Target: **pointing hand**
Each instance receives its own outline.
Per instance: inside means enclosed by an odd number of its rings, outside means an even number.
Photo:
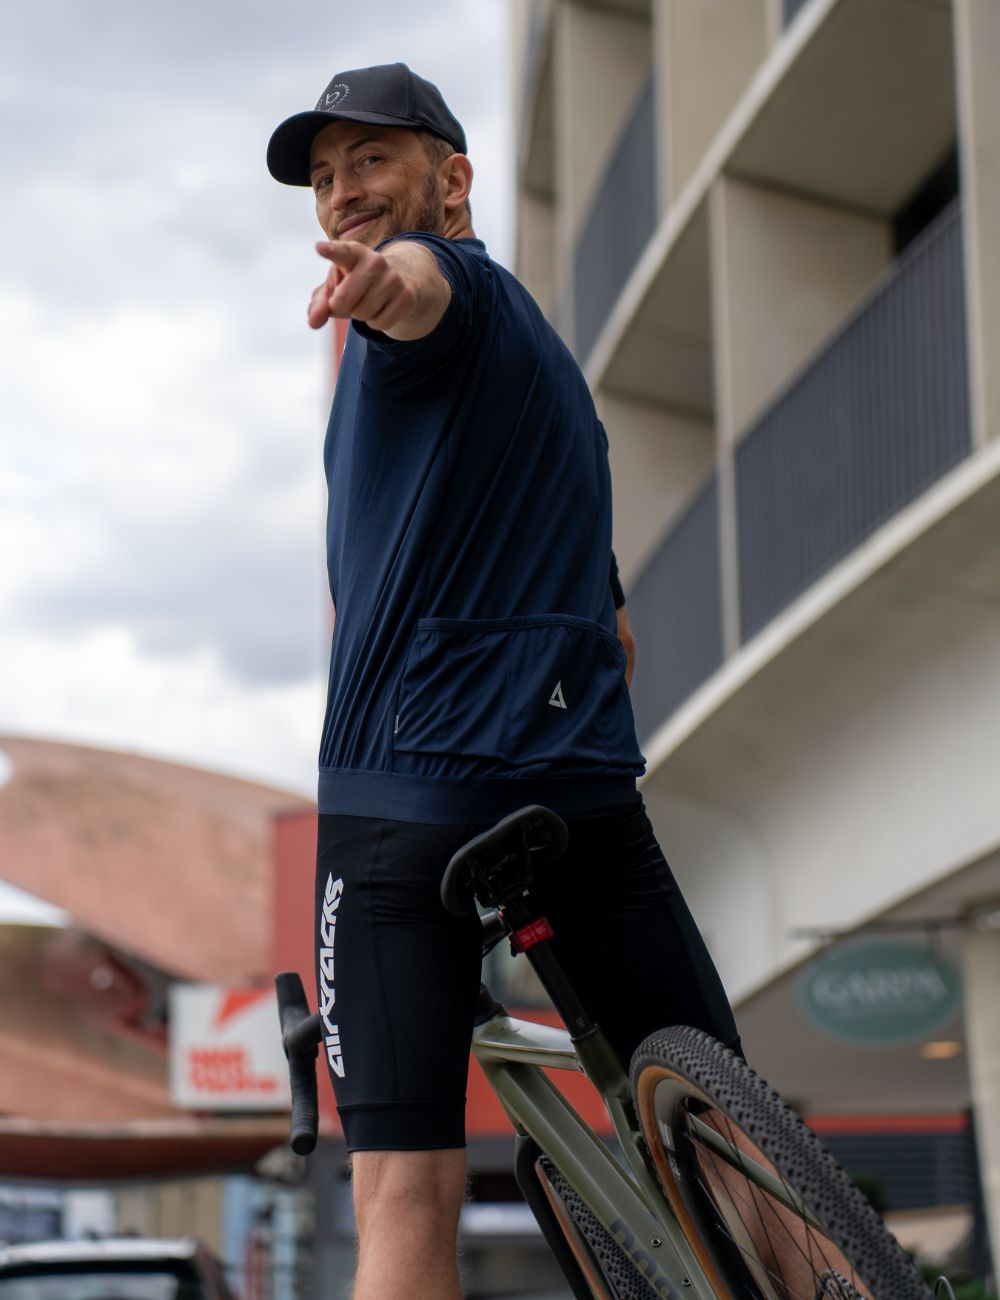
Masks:
[[[308,309],[308,324],[315,329],[322,327],[330,317],[357,320],[385,333],[413,313],[416,307],[419,287],[412,276],[401,266],[399,258],[390,258],[356,241],[322,241],[316,244],[316,252],[333,263],[325,282],[314,291]]]

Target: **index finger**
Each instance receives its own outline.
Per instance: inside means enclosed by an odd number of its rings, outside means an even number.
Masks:
[[[357,265],[367,250],[365,246],[355,241],[321,241],[316,244],[316,251],[342,269],[348,271]]]

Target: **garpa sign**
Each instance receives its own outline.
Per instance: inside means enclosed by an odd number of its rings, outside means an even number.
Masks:
[[[808,1021],[825,1033],[857,1045],[881,1046],[917,1040],[939,1028],[954,1016],[961,1004],[961,987],[958,971],[942,956],[912,944],[875,942],[834,947],[806,969],[799,985],[799,1003]]]
[[[281,1042],[275,992],[270,988],[237,988],[215,985],[174,985],[170,991],[170,1055],[172,1099],[177,1106],[202,1110],[273,1110],[286,1108],[290,1103],[288,1073]]]

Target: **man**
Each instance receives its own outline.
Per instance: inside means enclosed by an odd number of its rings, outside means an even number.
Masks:
[[[313,110],[290,117],[271,136],[267,165],[279,182],[312,186],[330,272],[309,303],[308,322],[317,329],[332,317],[352,320],[327,434],[328,564],[336,621],[320,761],[317,891],[318,979],[328,1062],[352,1164],[359,1247],[355,1300],[460,1300],[454,1241],[464,1188],[464,1094],[480,958],[479,922],[447,916],[437,897],[442,871],[456,848],[507,813],[532,802],[553,807],[570,826],[570,850],[546,877],[543,903],[557,933],[554,943],[582,998],[625,1061],[644,1035],[671,1022],[696,1024],[735,1046],[736,1029],[717,975],[654,839],[634,784],[643,769],[626,686],[628,623],[613,564],[607,441],[579,369],[521,284],[489,257],[472,229],[465,134],[435,86],[396,64],[338,73]]]

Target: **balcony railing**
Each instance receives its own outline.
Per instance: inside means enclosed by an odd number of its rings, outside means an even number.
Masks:
[[[574,257],[574,354],[583,364],[627,278],[656,227],[656,149],[654,77],[650,73],[625,124],[578,241]]]
[[[905,252],[883,284],[823,352],[748,433],[736,452],[741,630],[744,641],[756,633],[788,603],[971,450],[961,213],[957,202]]]
[[[742,640],[747,640],[836,563],[971,451],[961,209],[957,201],[906,250],[872,296],[746,435],[736,452],[738,572]],[[714,478],[664,539],[627,595],[640,653],[632,696],[640,737],[647,739],[723,661],[718,489]]]
[[[714,477],[667,535],[628,594],[628,605],[639,651],[632,696],[639,737],[647,737],[704,680],[721,664],[723,654],[718,491]]]

